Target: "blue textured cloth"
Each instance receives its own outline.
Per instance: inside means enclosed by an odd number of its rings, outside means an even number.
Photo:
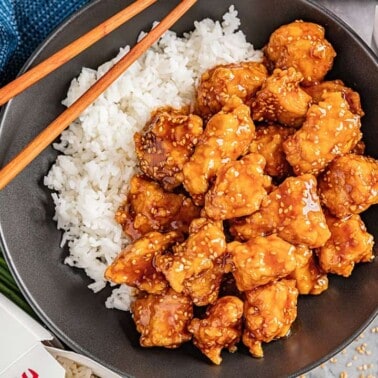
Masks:
[[[14,78],[24,63],[34,50],[52,30],[58,26],[62,21],[91,0],[0,0],[0,87]]]

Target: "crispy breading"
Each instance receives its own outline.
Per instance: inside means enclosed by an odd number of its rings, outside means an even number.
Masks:
[[[215,364],[219,365],[222,361],[221,354],[222,349],[227,348],[231,353],[237,350],[236,344],[240,341],[242,326],[243,303],[239,298],[232,296],[226,296],[219,299],[207,309],[206,316],[202,319],[194,318],[187,329],[193,334],[193,342],[201,351],[205,355]]]
[[[245,243],[241,243],[236,241],[232,242],[227,245],[227,252],[231,254],[234,267],[233,272],[237,287],[241,291],[251,290],[258,286],[264,285],[268,283],[287,276],[294,271],[296,267],[295,252],[295,247],[282,239],[276,235],[270,235],[266,237],[258,236],[249,240]]]
[[[251,153],[236,161],[232,161],[219,168],[215,183],[205,196],[205,205],[204,209],[207,216],[215,220],[222,220],[249,215],[258,210],[262,201],[271,185],[271,178],[264,174],[265,160],[263,156],[259,154]]]
[[[200,82],[197,91],[197,108],[200,115],[206,119],[220,111],[222,108],[232,96],[236,96],[245,102],[256,93],[268,76],[267,68],[261,63],[255,62],[242,62],[216,66],[202,74]]]
[[[137,330],[141,334],[140,339],[140,345],[144,347],[151,347],[158,346],[168,348],[176,348],[185,342],[190,340],[192,336],[188,331],[187,328],[193,316],[193,306],[190,298],[171,289],[159,295],[151,294],[141,294],[131,305],[131,309]]]
[[[139,162],[140,169],[149,177],[160,182],[165,189],[171,190],[181,184],[183,177],[182,173],[183,165],[188,161],[194,150],[194,147],[203,131],[203,121],[199,116],[187,113],[184,109],[179,110],[171,108],[160,108],[154,112],[142,131],[135,133],[134,138],[136,152]]]
[[[159,184],[143,176],[135,175],[130,181],[130,186],[126,203],[119,207],[116,213],[116,221],[122,226],[123,230],[130,238],[134,240],[151,231],[167,232],[175,230],[184,234],[188,233],[190,222],[194,219],[199,217],[200,213],[200,208],[194,205],[192,199],[181,194],[170,193],[161,188]]]
[[[189,161],[184,166],[183,172],[184,176],[184,184],[185,188],[193,198],[196,204],[203,204],[204,196],[209,187],[209,181],[215,177],[218,170],[222,165],[230,161],[235,160],[246,153],[250,143],[255,135],[255,127],[250,115],[250,110],[248,106],[244,105],[240,99],[236,97],[232,97],[230,101],[223,107],[221,111],[213,116],[209,121]]]
[[[283,143],[290,135],[294,134],[296,129],[278,125],[279,124],[272,124],[274,125],[260,126],[256,128],[256,137],[251,143],[249,149],[250,152],[262,154],[266,161],[265,170],[264,168],[265,173],[273,177],[277,177],[279,179],[286,177],[291,173],[291,165],[286,161],[286,156],[283,150]]]
[[[362,137],[360,117],[349,110],[349,106],[340,92],[323,93],[323,101],[311,106],[307,114],[306,119],[301,129],[291,136],[283,143],[283,148],[287,159],[297,176],[306,173],[310,173],[316,175],[323,171],[332,160],[337,156],[350,152]]]
[[[299,21],[296,21],[289,24],[281,26],[272,33],[268,43],[264,50],[265,55],[273,63],[276,68],[287,69],[292,66],[304,76],[303,85],[310,85],[322,81],[326,74],[332,67],[336,53],[331,44],[325,38],[325,31],[323,27],[315,23]]]
[[[117,284],[125,284],[145,291],[149,293],[159,293],[163,291],[168,287],[168,283],[163,274],[156,271],[153,261],[157,253],[165,251],[182,238],[178,232],[171,232],[166,234],[162,234],[157,232],[150,232],[126,247],[105,271],[105,278],[110,281]]]
[[[204,306],[213,303],[217,300],[219,293],[222,280],[224,274],[227,269],[223,261],[223,256],[213,262],[213,267],[210,269],[208,269],[197,275],[193,276],[188,279],[184,281],[184,288],[183,292],[188,295],[196,306]]]
[[[365,225],[359,215],[355,214],[343,219],[339,219],[329,214],[325,214],[328,226],[331,232],[331,236],[325,245],[317,250],[320,266],[325,272],[337,274],[346,277],[350,276],[356,263],[372,261],[374,257],[373,252],[373,236],[367,232]]]
[[[235,237],[240,240],[246,240],[261,235],[276,233],[283,239],[293,244],[304,244],[311,248],[323,246],[330,236],[317,192],[317,182],[314,176],[307,174],[296,177],[289,177],[267,196],[263,200],[260,210],[245,218],[233,221],[230,230]]]
[[[324,93],[329,92],[341,92],[345,98],[347,102],[352,113],[356,114],[362,117],[364,114],[361,105],[360,97],[358,93],[345,85],[342,80],[333,80],[331,81],[324,81],[311,86],[306,87],[302,88],[312,97],[312,102],[317,104],[321,101]]]
[[[252,119],[255,121],[260,121],[278,122],[286,126],[293,127],[300,127],[304,120],[312,97],[306,93],[299,85],[303,78],[301,73],[291,67],[287,70],[275,69],[272,75],[267,78],[262,87],[258,92],[251,103]]]
[[[378,161],[370,157],[353,154],[349,154],[336,158],[328,167],[324,173],[319,179],[319,187],[321,200],[331,213],[340,218],[352,214],[358,214],[367,209],[372,205],[378,203]]]
[[[242,338],[243,343],[248,347],[252,356],[257,357],[263,357],[262,342],[267,343],[278,338],[285,337],[288,333],[292,324],[297,316],[297,305],[298,291],[295,286],[295,281],[284,279],[282,280],[273,282],[250,291],[246,292],[246,299],[244,306],[245,327]]]
[[[287,277],[296,280],[296,286],[300,294],[308,294],[317,295],[328,289],[328,279],[327,275],[319,266],[315,258],[313,251],[306,246],[302,245],[297,245],[295,251],[296,269]]]
[[[163,272],[171,287],[176,291],[181,293],[184,289],[185,281],[200,274],[205,271],[214,267],[214,262],[226,252],[226,243],[221,222],[216,222],[203,218],[199,218],[192,221],[189,231],[189,237],[182,243],[174,246],[173,253],[161,254],[155,257],[155,265],[158,271]]]

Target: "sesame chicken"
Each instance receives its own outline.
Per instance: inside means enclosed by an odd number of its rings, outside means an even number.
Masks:
[[[306,246],[302,245],[298,245],[295,250],[296,268],[288,277],[295,280],[299,294],[304,295],[308,294],[319,295],[328,288],[328,278],[326,273],[322,271],[318,265],[312,250],[311,250]]]
[[[234,220],[229,231],[239,240],[246,240],[261,235],[276,233],[283,239],[294,245],[304,244],[311,248],[323,246],[330,236],[317,192],[317,182],[314,176],[308,174],[297,177],[289,177],[267,196],[263,200],[260,210],[249,216],[238,220]]]
[[[171,190],[181,184],[183,179],[182,172],[183,166],[192,154],[200,136],[203,131],[203,122],[201,118],[193,114],[189,114],[184,110],[178,110],[170,108],[161,108],[156,110],[141,132],[135,133],[134,137],[136,152],[140,168],[145,175],[161,183],[166,190]]]
[[[246,153],[249,145],[255,135],[255,127],[250,115],[250,111],[248,106],[244,105],[240,99],[236,97],[232,97],[219,113],[215,114],[209,121],[190,159],[184,166],[183,172],[184,176],[184,187],[190,194],[197,205],[203,204],[205,194],[209,187],[209,181],[215,177],[218,170],[222,165],[230,161],[235,160]]]
[[[378,203],[378,161],[370,157],[353,154],[347,154],[336,158],[328,167],[319,180],[320,197],[325,206],[329,209],[331,213],[340,218],[344,217],[351,214],[358,214],[367,209],[372,205]]]
[[[180,235],[174,231],[169,233],[163,234],[156,232],[150,232],[128,246],[122,251],[105,271],[105,278],[110,281],[117,284],[125,284],[145,291],[149,293],[159,293],[163,291],[168,287],[168,283],[163,274],[156,271],[153,261],[157,253],[164,251],[180,240]]]
[[[266,165],[264,170],[266,174],[279,179],[287,177],[291,172],[291,167],[287,161],[282,145],[287,138],[295,132],[295,129],[274,124],[274,125],[262,126],[256,127],[256,136],[249,146],[249,151],[255,153],[261,154],[266,159]]]
[[[268,43],[264,50],[266,57],[274,64],[275,68],[286,69],[293,67],[304,76],[303,85],[311,85],[322,81],[326,74],[332,67],[336,53],[331,45],[325,38],[325,31],[323,27],[317,24],[309,22],[297,21],[281,26],[272,33]]]
[[[317,250],[320,266],[325,272],[337,274],[346,277],[350,276],[356,263],[372,261],[374,257],[373,252],[373,236],[367,232],[365,225],[359,215],[355,214],[343,219],[339,219],[329,214],[326,214],[327,223],[332,235],[325,245]]]
[[[232,296],[226,296],[219,299],[207,309],[205,318],[201,319],[195,318],[190,323],[188,328],[189,332],[193,334],[193,342],[201,351],[205,355],[215,364],[219,365],[222,361],[221,354],[222,349],[226,348],[231,352],[235,352],[237,348],[236,345],[239,341],[241,336],[242,328],[243,303],[239,298]]]
[[[301,73],[291,67],[287,70],[275,69],[272,75],[267,78],[262,87],[258,92],[251,103],[252,119],[255,121],[263,121],[278,122],[286,126],[293,127],[300,127],[304,120],[312,97],[306,93],[299,85],[303,78]]]
[[[361,125],[359,116],[350,112],[348,104],[340,92],[323,93],[323,100],[316,104],[312,105],[308,111],[304,125],[293,135],[288,137],[283,144],[283,148],[287,159],[297,176],[306,173],[311,173],[316,175],[323,171],[332,160],[337,156],[350,152],[356,145],[362,136],[360,129]]]
[[[364,114],[361,105],[360,97],[358,93],[354,91],[350,88],[345,86],[345,84],[340,80],[335,80],[331,81],[326,81],[309,86],[303,88],[305,92],[309,94],[312,98],[312,102],[318,104],[322,99],[323,94],[329,92],[341,92],[348,104],[351,112],[358,115],[362,117]]]
[[[159,294],[150,294],[142,293],[131,305],[131,309],[137,330],[141,334],[140,339],[140,345],[144,347],[151,347],[158,346],[168,348],[177,348],[181,344],[191,339],[191,334],[187,331],[187,327],[193,316],[193,307],[190,298],[169,288],[165,293]]]
[[[360,155],[364,155],[366,146],[363,140],[360,140],[350,152],[352,154]]]
[[[207,193],[205,197],[205,212],[208,217],[215,220],[222,220],[249,215],[258,210],[262,200],[267,194],[267,190],[271,185],[271,178],[264,174],[265,160],[262,155],[251,153],[236,161],[232,161],[220,167],[218,171],[216,180],[213,186]]]
[[[192,220],[199,217],[200,209],[194,205],[192,199],[181,194],[170,193],[162,189],[158,183],[139,175],[135,175],[130,181],[130,187],[126,203],[120,206],[116,214],[116,221],[122,226],[123,230],[130,238],[134,240],[151,231],[167,232],[173,230],[186,234],[188,233],[189,225]]]
[[[241,243],[236,241],[232,242],[227,245],[227,252],[231,254],[234,267],[233,273],[237,287],[241,291],[251,290],[258,286],[264,285],[268,283],[284,277],[293,272],[296,266],[295,253],[295,247],[274,234],[266,237],[258,236],[249,240],[245,243]]]
[[[219,112],[222,108],[232,96],[237,96],[245,103],[249,98],[253,96],[263,83],[268,75],[267,69],[262,63],[254,62],[241,62],[216,66],[202,74],[200,82],[197,89],[197,106],[199,114],[206,119]]]
[[[105,278],[112,283],[130,285],[134,296],[131,311],[143,347],[176,348],[189,340],[217,366],[222,362],[222,350],[236,351],[240,338],[253,357],[264,357],[263,344],[287,336],[297,315],[298,295],[318,295],[328,289],[328,273],[349,277],[356,264],[373,261],[373,236],[369,234],[359,214],[378,202],[378,161],[363,155],[365,150],[361,129],[362,108],[359,94],[339,80],[323,81],[337,53],[325,38],[324,27],[308,22],[296,21],[275,30],[265,48],[263,62],[239,62],[218,65],[201,74],[194,102],[178,110],[169,106],[156,109],[142,130],[135,134],[134,139],[139,171],[130,181],[127,199],[117,210],[115,218],[130,241],[105,271]]]
[[[162,254],[155,257],[155,265],[157,270],[163,273],[173,289],[178,292],[182,292],[185,287],[185,281],[206,271],[213,268],[216,260],[226,252],[226,243],[221,222],[214,222],[205,218],[199,218],[192,221],[189,230],[189,236],[184,242],[173,247],[173,254]]]
[[[243,344],[249,348],[249,351],[253,357],[263,357],[262,342],[268,343],[273,340],[287,336],[291,326],[297,316],[297,305],[298,291],[295,286],[295,280],[282,279],[254,289],[246,292],[246,299],[244,306],[245,327],[242,338]]]
[[[192,300],[194,305],[199,306],[204,306],[212,303],[216,301],[219,295],[221,285],[223,276],[227,269],[224,263],[222,255],[222,257],[214,261],[212,269],[208,269],[197,275],[193,276],[188,279],[184,281],[184,288],[183,292],[189,296]]]

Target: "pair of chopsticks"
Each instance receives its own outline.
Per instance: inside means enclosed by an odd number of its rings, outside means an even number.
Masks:
[[[10,182],[33,160],[46,148],[101,94],[131,65],[177,21],[198,0],[183,0],[169,14],[140,41],[118,62],[90,88],[68,108],[51,123],[0,171],[0,191]],[[27,72],[0,89],[0,106],[62,65],[139,13],[158,0],[137,0],[131,5],[113,16]]]

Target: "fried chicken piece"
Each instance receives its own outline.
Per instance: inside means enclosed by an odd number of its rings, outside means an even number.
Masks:
[[[326,273],[321,270],[316,261],[312,250],[311,250],[306,246],[300,245],[296,247],[295,253],[296,265],[296,269],[287,277],[295,280],[297,289],[299,293],[304,295],[308,294],[317,295],[328,289],[328,278]]]
[[[222,108],[232,96],[238,97],[244,102],[254,95],[264,82],[268,75],[267,69],[262,63],[252,62],[242,62],[223,65],[219,65],[207,71],[202,76],[197,91],[197,108],[202,117],[207,118],[219,112]]]
[[[176,348],[181,344],[190,340],[192,336],[187,330],[189,324],[193,317],[193,306],[190,298],[171,289],[166,292],[158,295],[150,294],[141,294],[131,305],[131,309],[137,330],[141,334],[140,341],[140,345],[144,347],[152,347],[157,346],[169,348]]]
[[[257,93],[251,104],[252,115],[253,121],[263,121],[278,122],[286,126],[295,127],[300,127],[304,120],[312,97],[306,93],[299,85],[303,78],[301,73],[291,67],[287,70],[275,69],[270,77],[267,78],[262,87]]]
[[[194,205],[192,199],[187,197],[182,194],[176,194],[168,192],[162,189],[159,184],[148,179],[142,176],[136,175],[130,181],[130,187],[127,200],[125,204],[119,207],[116,213],[116,221],[122,226],[123,230],[130,238],[134,240],[151,231],[167,232],[173,230],[186,234],[188,231],[190,223],[193,219],[198,218],[200,213],[200,208]]]
[[[340,80],[334,80],[332,81],[326,81],[307,87],[303,87],[304,91],[312,97],[312,102],[318,104],[322,99],[324,93],[331,92],[341,92],[348,104],[351,112],[358,115],[362,117],[364,114],[361,105],[360,97],[358,93],[354,91],[350,88],[345,86],[345,84]]]
[[[216,301],[219,294],[223,276],[226,270],[223,262],[223,258],[219,258],[213,262],[213,268],[204,271],[198,275],[192,277],[184,281],[184,288],[183,292],[188,295],[196,306],[204,306],[212,303]]]
[[[350,152],[350,153],[358,155],[364,155],[366,146],[363,140],[360,140]]]
[[[249,240],[245,243],[241,243],[236,241],[229,243],[227,247],[227,252],[231,254],[234,267],[233,273],[237,287],[241,291],[251,290],[258,286],[264,285],[268,283],[287,276],[296,269],[295,251],[295,247],[274,234],[266,237],[258,236]]]
[[[193,342],[201,351],[205,355],[215,364],[219,365],[222,361],[221,354],[222,349],[226,348],[231,352],[235,352],[237,349],[236,345],[239,341],[241,336],[242,328],[243,303],[239,298],[232,296],[226,296],[219,299],[207,309],[205,319],[194,318],[191,322],[188,328],[189,332],[193,334]]]
[[[325,38],[325,30],[322,26],[310,22],[296,21],[289,24],[281,26],[271,34],[268,44],[264,49],[264,53],[270,61],[274,63],[275,68],[286,69],[292,67],[301,72],[304,78],[303,85],[311,85],[322,81],[326,74],[332,67],[334,58],[336,54],[331,44]]]
[[[282,279],[263,286],[258,287],[251,291],[246,292],[246,299],[244,306],[245,327],[242,338],[243,343],[249,348],[249,351],[253,357],[263,357],[262,342],[268,343],[273,340],[287,336],[291,326],[297,315],[297,305],[298,291],[295,286],[295,280]]]
[[[331,232],[331,236],[325,245],[317,250],[320,266],[325,272],[337,274],[346,277],[350,276],[356,263],[372,261],[374,257],[373,252],[373,236],[368,233],[364,224],[359,215],[355,214],[347,218],[339,219],[327,213],[326,218],[328,226]]]
[[[320,197],[322,201],[332,214],[340,218],[344,217],[351,214],[358,214],[364,211],[372,205],[378,203],[378,161],[370,157],[352,154],[349,154],[339,157],[333,160],[319,180]]]
[[[214,222],[205,218],[199,218],[192,221],[189,230],[189,236],[184,242],[173,247],[173,254],[168,253],[156,256],[155,263],[157,270],[163,273],[171,286],[176,291],[181,293],[184,289],[185,281],[200,274],[205,271],[214,267],[215,260],[222,256],[226,250],[226,243],[221,222]]]
[[[296,175],[307,173],[317,174],[323,171],[326,167],[336,156],[350,152],[356,145],[362,136],[360,129],[361,125],[359,116],[352,113],[349,109],[348,104],[340,92],[333,92],[322,95],[324,100],[317,105],[312,105],[307,113],[306,120],[301,129],[291,136],[283,143],[283,147],[287,160],[293,168]]]
[[[286,177],[291,173],[291,167],[287,161],[282,145],[287,138],[295,132],[295,129],[278,125],[270,125],[268,126],[260,126],[256,128],[256,137],[251,143],[249,149],[250,152],[262,154],[266,161],[265,172],[266,174],[279,179]]]
[[[181,239],[180,234],[174,231],[166,234],[162,234],[157,232],[150,232],[126,247],[105,271],[105,278],[110,281],[117,284],[125,284],[153,294],[162,292],[167,288],[168,283],[163,274],[156,271],[153,262],[154,258],[158,252],[165,251]]]
[[[197,145],[194,152],[189,161],[184,166],[183,172],[184,176],[184,186],[194,199],[196,204],[201,204],[208,189],[210,180],[214,178],[219,168],[224,164],[230,161],[235,160],[246,153],[249,145],[255,134],[255,127],[253,122],[250,117],[250,111],[248,106],[244,105],[239,98],[234,97],[221,109],[223,110],[216,114],[208,122],[206,128]]]
[[[263,200],[260,210],[249,216],[243,219],[234,221],[230,229],[231,233],[239,240],[247,240],[256,236],[277,233],[281,238],[294,245],[304,244],[311,248],[323,246],[330,236],[317,192],[317,185],[316,178],[311,175],[308,174],[297,177],[289,177],[267,196]]]
[[[183,165],[188,161],[194,150],[194,147],[203,131],[203,123],[201,118],[193,114],[189,114],[184,110],[180,110],[169,108],[161,108],[156,110],[141,132],[135,133],[134,138],[136,152],[140,168],[147,176],[161,183],[165,190],[171,190],[180,185],[183,179],[182,173]]]
[[[251,214],[259,209],[262,200],[267,194],[267,190],[271,185],[271,178],[264,174],[265,160],[262,155],[251,153],[236,161],[232,161],[219,168],[216,180],[213,186],[207,193],[205,199],[205,205],[204,209],[207,216],[215,220],[223,220],[247,215]]]

